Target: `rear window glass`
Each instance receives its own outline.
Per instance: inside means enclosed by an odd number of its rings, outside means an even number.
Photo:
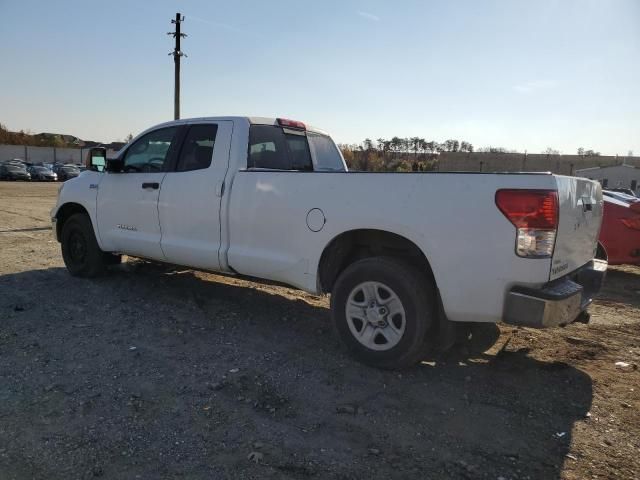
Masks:
[[[247,168],[258,168],[284,170],[312,170],[312,162],[305,133],[276,126],[266,125],[252,125],[250,129],[248,158],[247,163]]]
[[[320,171],[344,171],[345,169],[343,161],[340,153],[332,139],[327,136],[309,132],[307,136],[315,161],[315,170]]]
[[[306,136],[293,133],[287,133],[288,131],[284,130],[287,143],[291,157],[292,169],[297,170],[312,170],[312,163]]]

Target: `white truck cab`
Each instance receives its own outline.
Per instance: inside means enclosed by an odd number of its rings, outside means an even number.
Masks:
[[[105,159],[103,150],[93,149],[87,171],[63,185],[51,216],[69,273],[88,277],[100,274],[123,254],[200,269],[281,282],[316,294],[331,293],[332,314],[340,337],[358,359],[373,365],[390,368],[408,366],[422,359],[426,351],[450,343],[451,326],[474,322],[505,322],[536,327],[563,325],[588,318],[584,313],[605,276],[606,261],[594,259],[603,210],[602,194],[598,182],[546,173],[385,173],[349,172],[337,146],[326,133],[294,120],[250,117],[211,117],[174,121],[155,126],[138,135],[112,159]]]

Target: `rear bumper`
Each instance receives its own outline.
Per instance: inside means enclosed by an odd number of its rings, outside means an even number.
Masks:
[[[604,280],[607,267],[607,261],[595,259],[583,267],[564,277],[553,281],[538,289],[534,289],[522,287],[514,287],[507,295],[503,317],[503,321],[508,324],[538,328],[543,328],[557,326],[563,326],[576,321],[592,302],[594,297],[600,290]]]

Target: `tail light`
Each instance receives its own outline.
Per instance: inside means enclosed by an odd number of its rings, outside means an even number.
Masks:
[[[496,192],[495,201],[497,206],[504,215],[516,228],[517,235],[516,240],[516,252],[518,256],[529,258],[543,258],[552,256],[558,225],[558,196],[556,190],[503,189]]]
[[[621,219],[622,223],[627,227],[631,229],[638,230],[640,230],[640,217],[636,217],[638,218],[631,218]]]

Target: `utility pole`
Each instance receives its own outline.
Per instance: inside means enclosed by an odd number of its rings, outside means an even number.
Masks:
[[[175,46],[174,51],[169,53],[169,55],[173,55],[175,68],[174,93],[174,119],[176,120],[180,118],[180,57],[187,56],[180,50],[180,38],[188,36],[184,33],[181,33],[181,24],[184,20],[184,16],[179,13],[176,13],[176,18],[171,20],[171,24],[175,24],[175,32],[167,32],[168,35],[172,35],[175,39]]]

